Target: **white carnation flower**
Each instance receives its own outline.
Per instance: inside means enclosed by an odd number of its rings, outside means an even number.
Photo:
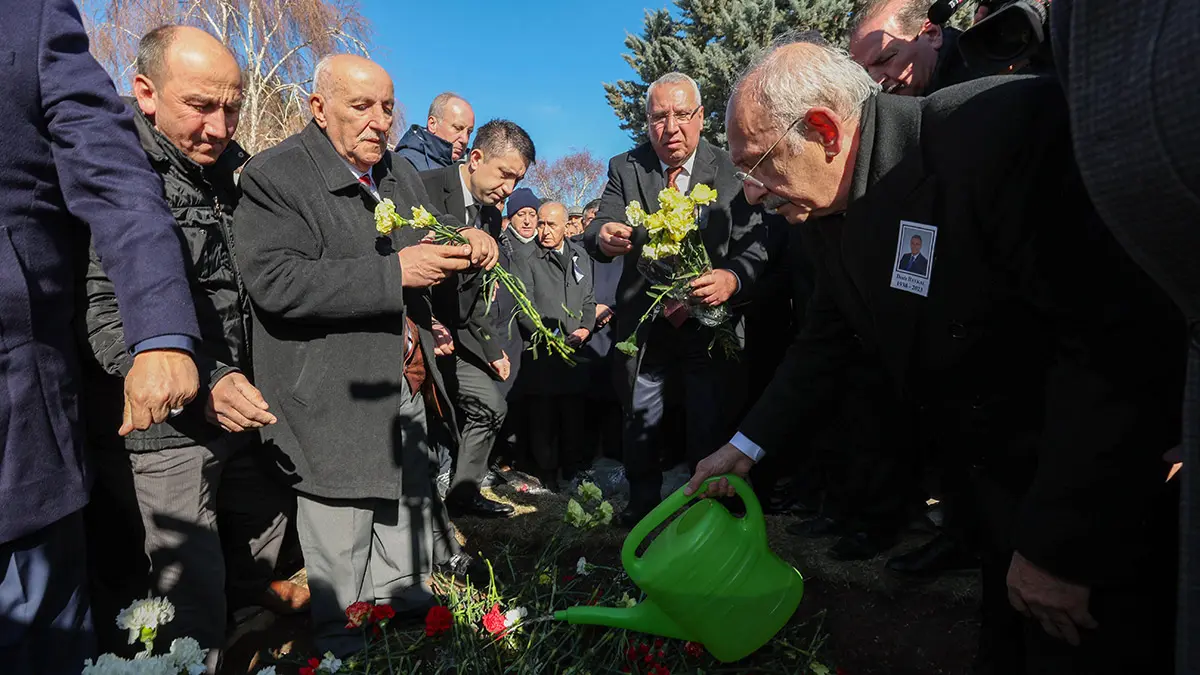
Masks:
[[[199,665],[202,673],[205,669],[204,664],[207,653],[194,638],[184,637],[172,641],[169,652],[169,658],[177,665],[180,670],[191,670],[193,666]]]
[[[326,652],[323,659],[317,669],[331,674],[337,673],[341,668],[344,663],[330,652]]]
[[[173,620],[175,615],[175,610],[172,604],[165,598],[154,597],[136,601],[119,613],[116,619],[116,626],[129,630],[129,643],[133,644],[139,637],[142,629],[147,628],[153,630]]]
[[[262,668],[258,671],[257,675],[276,675],[276,667],[273,665]]]
[[[94,661],[90,659],[85,660],[81,675],[124,675],[131,670],[130,662],[120,657],[110,654],[102,654]]]
[[[527,616],[528,612],[527,608],[520,607],[507,611],[504,615],[504,625],[505,629],[511,628],[522,620]]]
[[[577,562],[575,569],[577,575],[581,576],[585,576],[590,574],[590,570],[587,562],[585,557],[580,557]]]

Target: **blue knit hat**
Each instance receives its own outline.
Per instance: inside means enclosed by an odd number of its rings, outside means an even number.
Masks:
[[[507,201],[506,208],[506,213],[507,217],[511,218],[524,207],[531,207],[535,210],[539,209],[542,201],[528,188],[517,188],[510,196]]]

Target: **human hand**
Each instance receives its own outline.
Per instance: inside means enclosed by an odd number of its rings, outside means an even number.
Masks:
[[[240,372],[230,372],[221,378],[211,389],[205,410],[205,415],[209,422],[231,432],[239,432],[249,429],[256,429],[277,422],[276,417],[267,411],[269,407],[258,389]]]
[[[730,473],[746,478],[755,461],[730,444],[726,444],[718,450],[699,462],[694,473],[685,488],[685,495],[691,496],[696,493],[708,478]],[[724,477],[708,486],[704,495],[708,497],[734,496],[737,492]]]
[[[435,342],[434,352],[435,356],[448,356],[454,353],[455,349],[453,338],[449,330],[441,323],[434,321],[431,326]]]
[[[632,251],[632,228],[623,223],[615,222],[609,222],[602,226],[598,236],[599,247],[606,256],[613,257],[624,255]]]
[[[585,328],[579,328],[566,337],[567,344],[572,347],[577,347],[587,340],[590,335],[590,331]]]
[[[692,297],[699,299],[703,304],[710,306],[716,306],[728,301],[738,289],[738,281],[736,275],[725,269],[716,269],[695,279],[691,282],[692,292]]]
[[[603,304],[596,304],[596,326],[597,330],[603,327],[609,323],[614,313],[611,307]]]
[[[423,243],[401,249],[398,253],[402,271],[402,285],[407,288],[425,288],[436,284],[447,278],[451,273],[467,269],[470,265],[471,246],[465,244],[441,245]]]
[[[144,430],[167,419],[173,410],[181,409],[195,398],[199,389],[198,371],[191,355],[183,351],[166,349],[153,349],[140,352],[134,357],[133,364],[124,381],[124,402],[123,421],[118,432],[120,436],[126,436],[134,430]]]
[[[502,357],[494,361],[489,364],[494,371],[500,376],[501,380],[507,380],[511,370],[511,363],[507,354],[502,351]]]
[[[499,257],[499,248],[496,240],[485,231],[472,227],[467,227],[458,231],[467,241],[471,248],[471,260],[472,266],[490,270],[496,265]]]
[[[1090,588],[1058,578],[1027,560],[1018,552],[1014,552],[1007,576],[1007,584],[1010,603],[1015,609],[1028,617],[1037,619],[1047,634],[1066,641],[1075,647],[1080,644],[1079,628],[1094,629],[1099,625],[1089,612]]]

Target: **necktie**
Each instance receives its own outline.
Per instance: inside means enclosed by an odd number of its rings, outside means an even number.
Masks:
[[[362,174],[358,179],[361,184],[370,192],[374,192],[374,186],[373,181],[370,174]]]
[[[473,202],[467,206],[467,218],[468,222],[465,224],[474,227],[479,227],[476,223],[479,212],[479,205]]]
[[[669,167],[666,171],[666,175],[668,187],[678,190],[677,179],[684,169],[681,165],[676,167]]]
[[[915,262],[915,256],[910,255],[910,259],[906,268],[906,270],[911,271],[912,267]]]

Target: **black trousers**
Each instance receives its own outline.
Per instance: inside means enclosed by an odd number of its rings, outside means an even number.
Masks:
[[[540,477],[555,478],[560,468],[565,478],[583,468],[582,460],[589,443],[589,436],[586,425],[587,411],[587,401],[583,394],[565,394],[561,395],[531,395],[527,397],[529,416],[530,446]]]
[[[1152,542],[1141,558],[1138,569],[1127,570],[1126,581],[1092,587],[1089,610],[1099,625],[1097,630],[1081,630],[1082,645],[1074,647],[1045,633],[1038,622],[1020,614],[1009,605],[1006,579],[1013,552],[1009,542],[1009,529],[1017,510],[1019,495],[1004,484],[1004,480],[983,470],[972,472],[972,482],[984,522],[985,546],[982,575],[983,610],[979,658],[976,672],[982,675],[1123,675],[1130,673],[1169,675],[1173,672],[1175,550],[1176,534],[1175,503],[1178,495],[1173,486],[1164,486],[1156,512],[1161,516],[1148,525],[1155,531],[1144,540]],[[1113,540],[1114,550],[1127,543]]]
[[[451,492],[477,490],[480,482],[487,473],[490,454],[507,412],[507,405],[496,383],[481,365],[472,358],[456,353],[452,356],[438,358],[438,365],[450,397],[454,404],[459,430],[459,443],[455,458]]]
[[[738,362],[725,359],[718,347],[709,352],[712,333],[693,318],[677,329],[662,318],[652,324],[629,408],[625,410],[624,441],[624,460],[631,491],[631,506],[642,509],[652,507],[661,500],[662,473],[658,460],[658,448],[668,440],[660,436],[664,414],[667,385],[669,378],[678,378],[683,398],[686,421],[686,453],[690,468],[727,442],[732,435],[737,416],[741,413],[745,397],[745,371]]]

